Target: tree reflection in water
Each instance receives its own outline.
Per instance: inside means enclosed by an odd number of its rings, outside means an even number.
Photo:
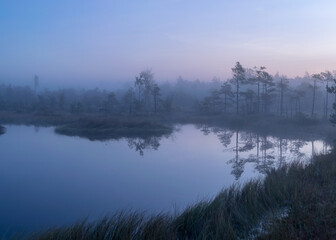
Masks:
[[[234,153],[233,157],[227,163],[232,165],[232,169],[231,174],[235,176],[236,180],[240,178],[244,171],[244,167],[248,162],[254,164],[254,169],[260,173],[263,174],[267,173],[270,169],[283,166],[286,162],[293,160],[301,161],[309,158],[315,154],[314,141],[311,142],[312,148],[312,152],[309,157],[302,149],[309,143],[307,141],[296,139],[289,139],[282,137],[276,137],[260,134],[229,129],[216,127],[210,127],[206,125],[198,125],[197,127],[202,131],[204,135],[208,135],[211,133],[215,134],[223,146],[225,151]],[[323,150],[325,153],[329,147],[324,142]]]
[[[160,143],[161,137],[148,137],[144,138],[129,138],[127,139],[128,145],[130,149],[135,149],[136,152],[139,152],[140,155],[143,156],[145,150],[158,150]]]
[[[179,132],[180,128],[176,126],[174,128],[174,132],[164,135],[158,136],[154,136],[138,137],[126,138],[128,145],[129,149],[133,149],[137,152],[139,152],[140,156],[144,156],[145,151],[155,150],[155,151],[159,149],[160,145],[160,141],[164,138],[166,139],[171,138],[174,142],[175,137],[174,133],[175,132]]]

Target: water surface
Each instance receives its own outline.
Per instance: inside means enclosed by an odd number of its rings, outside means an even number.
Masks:
[[[92,141],[82,138],[57,135],[52,127],[14,126],[6,126],[7,130],[0,138],[1,163],[0,172],[0,233],[15,231],[30,231],[57,225],[69,224],[85,218],[96,219],[121,209],[130,209],[145,210],[150,213],[164,211],[172,212],[175,208],[180,209],[201,199],[213,197],[223,188],[237,182],[243,182],[261,175],[271,167],[278,167],[286,161],[297,159],[308,162],[313,154],[328,151],[329,147],[321,140],[310,141],[282,139],[274,137],[205,126],[184,125],[178,126],[179,130],[168,136],[145,139],[128,139],[104,141]]]

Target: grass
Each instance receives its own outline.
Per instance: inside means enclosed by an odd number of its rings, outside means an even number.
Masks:
[[[124,137],[140,137],[159,136],[171,134],[173,130],[173,128],[163,124],[150,121],[146,120],[107,118],[84,118],[77,121],[63,126],[59,126],[55,128],[55,132],[61,134],[71,136],[78,136],[88,138],[92,140],[117,139]]]
[[[54,228],[27,236],[23,239],[37,239],[41,240],[48,239],[67,239],[71,240],[82,239],[205,239],[336,239],[336,155],[333,151],[331,154],[316,156],[312,164],[305,166],[300,163],[293,163],[276,170],[270,170],[264,179],[252,180],[242,186],[235,185],[219,193],[214,199],[200,202],[187,208],[180,213],[173,216],[165,213],[150,216],[140,212],[121,212],[96,222],[88,222],[84,221],[71,226]],[[286,209],[287,214],[281,216],[281,209]],[[264,226],[262,230],[256,231],[256,226]]]

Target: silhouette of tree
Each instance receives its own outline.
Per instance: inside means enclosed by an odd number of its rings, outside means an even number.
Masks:
[[[325,118],[328,118],[328,104],[329,96],[328,98],[329,92],[329,82],[333,81],[334,78],[333,77],[330,71],[324,71],[326,72],[321,72],[322,80],[326,85],[326,93],[325,106],[325,110],[324,115],[325,113]]]
[[[289,87],[289,82],[287,78],[288,77],[282,76],[277,84],[278,90],[279,88],[280,96],[280,116],[283,116],[283,112],[284,98],[285,92],[288,91]]]
[[[228,102],[232,102],[234,95],[232,91],[232,88],[230,84],[227,81],[223,83],[220,90],[220,93],[224,95],[224,113],[227,113],[227,110]]]
[[[313,83],[312,87],[313,91],[312,104],[311,115],[312,119],[315,115],[313,114],[315,114],[314,109],[315,111],[315,100],[316,96],[317,82],[321,82],[323,77],[322,76],[321,74],[313,74],[312,77]]]
[[[240,113],[239,112],[239,99],[240,89],[241,85],[246,83],[245,70],[241,64],[239,63],[241,62],[236,62],[236,64],[234,68],[232,68],[232,70],[233,78],[229,81],[235,86],[236,104],[236,114]]]

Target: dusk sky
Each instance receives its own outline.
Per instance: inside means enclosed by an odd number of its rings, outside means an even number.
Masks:
[[[0,5],[0,81],[31,81],[35,73],[46,81],[72,81],[78,83],[92,81],[123,81],[132,80],[142,69],[151,68],[157,80],[174,80],[179,76],[189,79],[211,80],[215,76],[224,79],[230,76],[232,67],[238,60],[246,67],[265,65],[272,74],[279,72],[288,76],[303,75],[307,71],[311,73],[336,69],[336,1],[316,0],[259,0],[215,1],[195,0],[145,0],[141,1],[85,0],[1,0]]]

